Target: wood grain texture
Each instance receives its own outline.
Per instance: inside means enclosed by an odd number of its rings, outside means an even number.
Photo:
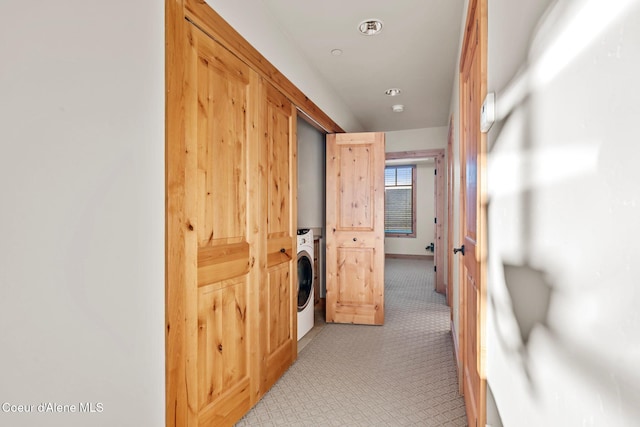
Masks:
[[[374,324],[384,324],[384,158],[384,133],[360,133],[356,134],[337,134],[327,135],[327,187],[326,202],[327,206],[326,275],[326,312],[327,322]]]
[[[250,286],[249,291],[250,298],[249,303],[249,323],[250,327],[249,346],[251,355],[250,400],[251,406],[255,405],[264,393],[262,389],[263,349],[262,315],[266,303],[262,293],[266,269],[266,228],[264,224],[264,213],[266,205],[266,198],[263,191],[266,167],[263,157],[264,147],[264,130],[261,124],[265,115],[263,88],[262,80],[257,73],[251,73],[250,78],[251,95],[249,101],[249,112],[248,133],[250,140],[254,142],[248,153],[249,162],[247,196],[252,202],[248,211],[249,226],[248,231],[248,240],[251,246],[251,255],[252,266],[249,279],[257,286]]]
[[[295,142],[291,133],[291,121],[296,118],[292,115],[291,104],[287,98],[270,85],[266,89],[267,101],[266,108],[267,122],[268,152],[267,193],[268,207],[267,216],[268,220],[267,229],[269,239],[285,236],[291,237],[291,204],[292,200],[291,175],[291,165],[290,148]]]
[[[342,230],[355,230],[374,231],[375,209],[382,206],[375,206],[375,197],[373,189],[374,168],[374,153],[369,145],[342,145],[338,147],[340,163],[339,168],[341,181],[339,190],[340,202],[336,207],[338,211],[338,220],[337,227]]]
[[[203,409],[208,405],[213,404],[240,384],[247,385],[249,380],[249,356],[247,338],[250,331],[247,319],[248,301],[248,281],[246,277],[223,282],[223,286],[219,287],[213,285],[199,289],[198,302],[198,380],[199,410]]]
[[[297,247],[293,243],[291,236],[289,236],[270,238],[267,243],[267,267],[271,267],[284,262],[291,262],[296,256]]]
[[[253,233],[250,229],[248,211],[256,202],[247,190],[248,172],[252,167],[248,154],[257,141],[251,140],[248,130],[252,118],[248,103],[252,95],[251,70],[199,30],[182,19],[181,36],[173,34],[167,50],[181,50],[179,64],[172,63],[168,77],[175,92],[168,94],[167,103],[167,165],[167,426],[231,425],[251,407],[250,385],[254,367],[251,363],[254,328],[251,322],[257,322],[257,316],[251,311],[256,305],[251,287],[257,286],[252,269],[254,262],[252,254]],[[181,75],[173,76],[175,69],[181,70]]]
[[[247,241],[229,245],[220,245],[205,247],[201,247],[198,252],[198,286],[202,286],[248,274],[251,267],[250,246]]]
[[[166,426],[231,426],[246,413],[297,357],[297,271],[295,267],[297,200],[296,104],[324,128],[338,132],[342,130],[265,60],[202,1],[166,0],[166,312]]]
[[[283,264],[269,269],[267,286],[269,294],[268,309],[268,339],[267,354],[270,358],[278,349],[284,345],[290,345],[292,316],[291,303],[290,268],[287,264]],[[290,357],[287,353],[286,357]]]
[[[262,313],[261,334],[264,339],[262,350],[263,363],[261,392],[266,392],[294,361],[297,356],[297,317],[296,218],[297,165],[296,154],[296,111],[292,103],[271,84],[264,82],[265,112],[263,121],[265,140],[262,163],[265,173],[263,188],[265,193],[263,226],[266,231],[266,261],[265,284],[262,288],[264,304]]]
[[[165,61],[166,105],[165,156],[166,219],[165,228],[165,299],[166,303],[165,348],[166,353],[165,372],[165,422],[167,426],[195,426],[197,422],[197,414],[193,407],[189,408],[187,384],[188,378],[186,357],[187,335],[188,331],[185,319],[185,313],[187,309],[186,290],[181,284],[188,280],[193,280],[193,273],[188,269],[186,248],[192,246],[193,238],[187,227],[188,219],[187,205],[189,197],[187,193],[185,175],[187,142],[186,137],[186,119],[184,110],[186,69],[188,48],[182,0],[166,0],[165,5],[166,44]]]
[[[198,81],[197,117],[198,143],[198,187],[199,200],[198,237],[200,247],[212,245],[220,239],[231,238],[244,238],[246,226],[246,184],[247,117],[245,113],[247,109],[249,85],[249,69],[228,52],[212,42],[208,43],[201,42],[199,48],[197,65]],[[200,40],[208,39],[206,35],[199,32]]]
[[[371,306],[375,304],[374,283],[374,279],[373,275],[375,270],[374,261],[374,252],[373,248],[343,247],[338,249],[338,259],[337,288],[338,300],[343,307],[352,306],[354,310],[357,309],[359,304],[367,306]]]
[[[193,46],[192,66],[194,79],[186,81],[196,94],[195,102],[189,105],[193,111],[197,148],[193,153],[197,158],[196,170],[192,174],[189,168],[186,172],[197,180],[196,202],[197,216],[193,226],[198,238],[198,285],[207,285],[198,291],[197,329],[197,354],[190,353],[190,360],[197,360],[198,368],[195,379],[198,384],[198,406],[200,422],[209,417],[228,423],[238,421],[229,414],[245,413],[250,407],[251,350],[249,346],[250,317],[247,311],[251,293],[249,287],[258,285],[248,279],[252,263],[248,211],[255,201],[248,197],[247,187],[249,164],[249,151],[255,149],[257,141],[250,139],[249,128],[251,120],[249,106],[253,93],[250,83],[252,71],[243,63],[195,27],[191,27]]]

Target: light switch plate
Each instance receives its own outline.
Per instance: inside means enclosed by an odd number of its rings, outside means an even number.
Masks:
[[[481,132],[486,133],[488,132],[495,121],[495,94],[496,93],[492,92],[487,94],[481,108],[480,117],[480,128]]]

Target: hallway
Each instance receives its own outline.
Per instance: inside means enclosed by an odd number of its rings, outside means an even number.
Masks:
[[[384,326],[322,324],[310,334],[317,333],[300,352],[297,361],[250,412],[236,426],[466,426],[466,419],[463,399],[459,394],[450,329],[450,319],[444,296],[434,293],[432,261],[387,259],[385,267],[386,320]]]

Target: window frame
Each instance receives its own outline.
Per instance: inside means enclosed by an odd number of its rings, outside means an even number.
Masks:
[[[394,233],[386,231],[386,218],[385,221],[385,237],[396,238],[417,238],[417,217],[416,219],[417,209],[416,205],[417,199],[417,164],[398,164],[396,165],[385,165],[385,171],[391,168],[395,169],[400,168],[406,168],[410,167],[412,171],[411,188],[412,199],[411,206],[411,227],[412,231],[409,233]],[[385,217],[387,212],[386,199],[386,191],[388,187],[385,183]]]

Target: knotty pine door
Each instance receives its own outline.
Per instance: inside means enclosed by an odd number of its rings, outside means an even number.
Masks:
[[[384,133],[327,134],[326,205],[326,223],[327,229],[326,252],[326,322],[382,325],[384,321],[384,194],[385,144]]]
[[[462,272],[460,283],[462,296],[461,315],[463,359],[462,357],[463,390],[469,426],[484,426],[486,422],[486,378],[484,370],[486,349],[484,341],[484,335],[486,312],[486,286],[484,282],[484,217],[482,172],[485,147],[485,142],[480,131],[480,114],[482,99],[486,92],[484,79],[486,67],[486,0],[471,0],[469,5],[463,50],[461,54],[461,155],[461,233],[464,251],[460,252],[463,257]]]
[[[295,223],[296,201],[292,194],[295,188],[295,111],[290,102],[262,80],[258,74],[191,23],[184,22],[185,38],[176,53],[184,59],[184,74],[168,77],[176,94],[168,93],[168,121],[185,125],[170,127],[167,152],[167,418],[167,426],[231,426],[248,411],[293,361],[297,352],[296,321]]]
[[[266,114],[262,115],[264,121],[266,141],[260,144],[264,153],[259,169],[264,172],[263,191],[266,196],[260,199],[266,204],[260,210],[263,221],[261,225],[266,231],[266,268],[260,288],[260,335],[263,358],[262,392],[264,393],[281,376],[297,357],[297,264],[296,193],[297,189],[296,132],[297,109],[287,98],[270,85],[264,85],[264,92],[266,100]]]

